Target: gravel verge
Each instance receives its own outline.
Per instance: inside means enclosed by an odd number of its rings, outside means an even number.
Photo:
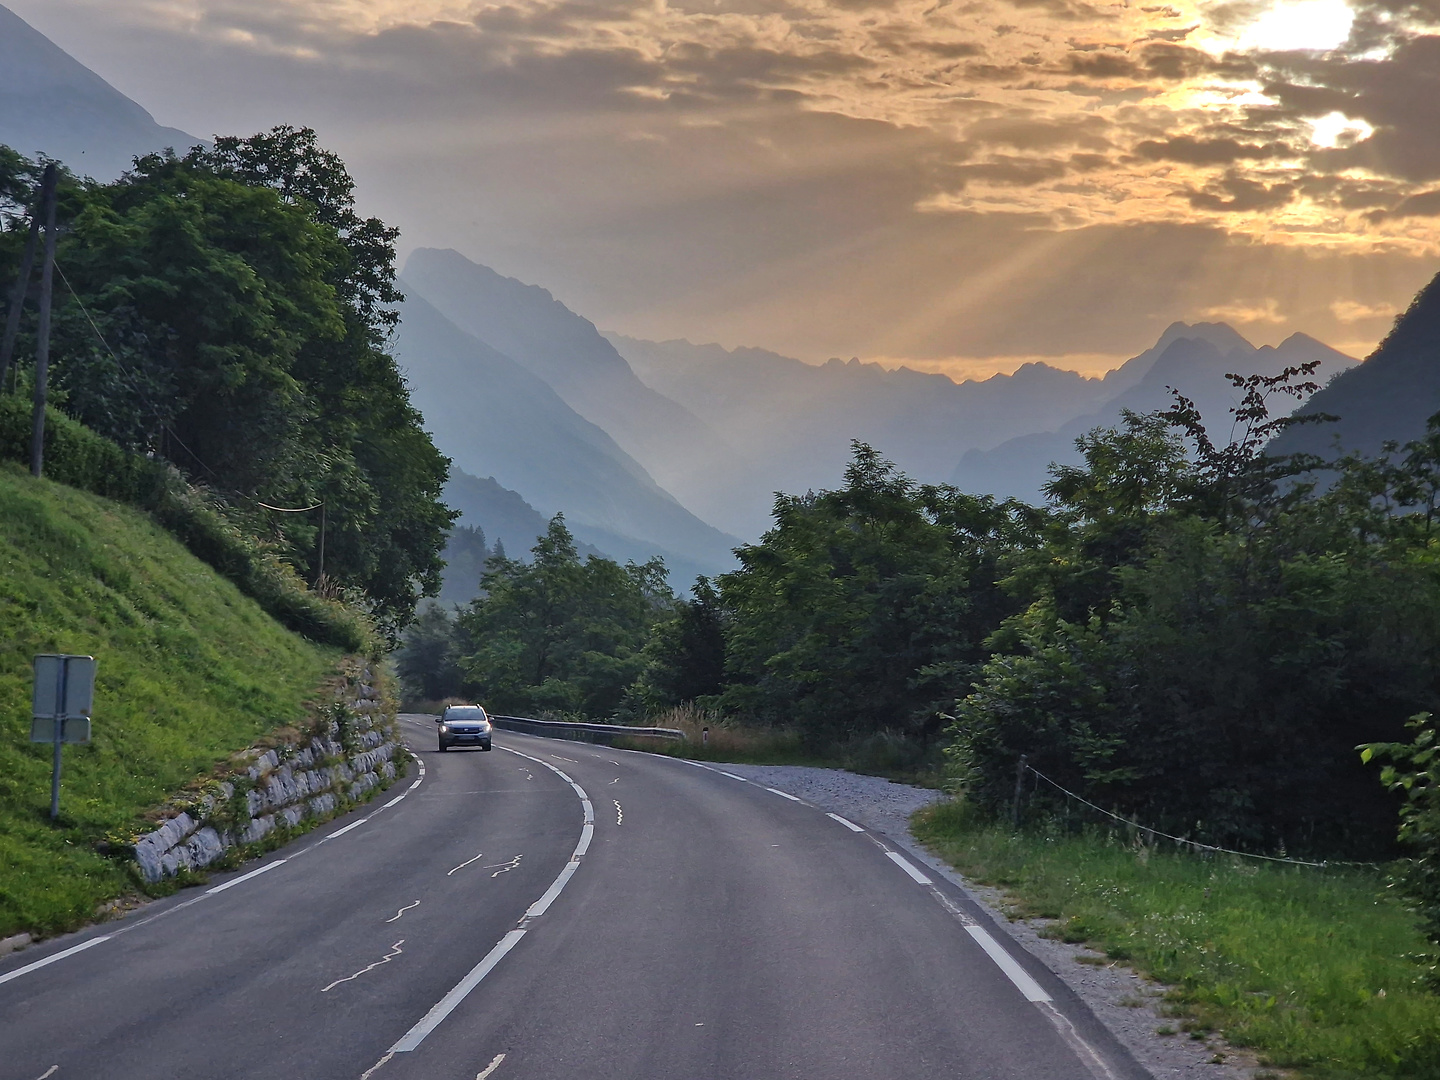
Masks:
[[[1087,948],[1042,936],[1052,920],[1018,918],[1003,892],[970,882],[927,852],[909,832],[909,817],[917,810],[946,797],[940,792],[840,770],[810,767],[725,764],[724,770],[791,794],[851,820],[901,846],[962,889],[1025,949],[1038,958],[1083,1000],[1097,1017],[1157,1080],[1253,1080],[1257,1075],[1276,1075],[1259,1069],[1251,1053],[1230,1046],[1217,1036],[1196,1039],[1183,1034],[1159,1035],[1157,1029],[1178,1029],[1178,1022],[1162,1015],[1164,988]]]

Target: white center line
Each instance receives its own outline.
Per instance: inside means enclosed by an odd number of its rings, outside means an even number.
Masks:
[[[853,832],[859,833],[865,831],[862,827],[837,814],[831,812],[827,812],[826,816],[841,824]]]

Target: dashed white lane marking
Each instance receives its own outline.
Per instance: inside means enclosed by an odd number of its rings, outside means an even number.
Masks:
[[[508,872],[518,867],[523,855],[518,853],[514,858],[505,863],[499,864],[491,864],[481,869],[495,869],[495,873],[491,874],[492,879],[503,873]]]
[[[783,798],[795,802],[803,802],[803,800],[791,794],[772,787],[767,787],[766,790]]]
[[[110,939],[111,935],[101,935],[59,952],[40,960],[16,969],[0,976],[0,985],[30,972],[44,967],[78,953]]]
[[[862,827],[837,814],[827,811],[826,816],[841,824],[851,831],[858,833],[865,831]]]
[[[904,871],[917,883],[923,885],[932,885],[932,880],[911,863],[896,852],[891,850],[886,850],[885,854]]]
[[[556,760],[577,764],[580,763],[577,759],[572,759],[554,754],[548,755]]]
[[[448,871],[446,876],[451,876],[458,871],[475,862],[485,854],[482,851],[475,856],[449,871]]]
[[[723,775],[742,782],[750,783],[751,781],[744,777],[728,772],[721,770],[714,770],[719,772]]]
[[[617,814],[617,826],[623,826],[623,810],[620,803],[617,801],[612,800]]]
[[[967,931],[1025,997],[1030,1002],[1044,1002],[1052,999],[1038,984],[982,926],[971,924],[964,927]]]
[[[400,939],[391,946],[389,951],[384,957],[351,975],[334,981],[321,989],[321,994],[345,982],[351,981],[403,954],[402,947],[404,939]]]
[[[401,794],[385,803],[382,809],[391,807],[397,804],[405,798],[406,794]]]
[[[500,1053],[480,1072],[476,1076],[475,1080],[486,1080],[498,1067],[504,1060],[506,1056],[504,1053]]]
[[[240,876],[206,890],[205,895],[213,895],[227,890],[246,881],[258,876],[286,863],[289,859],[279,859]]]
[[[386,923],[390,923],[399,920],[405,912],[414,908],[420,905],[421,901],[418,899],[413,902],[414,903],[401,907],[394,916],[384,921]]]
[[[366,1080],[396,1053],[410,1052],[416,1049],[424,1040],[500,962],[526,934],[530,920],[543,916],[579,867],[581,858],[588,848],[594,829],[594,810],[588,795],[581,786],[559,768],[545,761],[506,747],[499,748],[546,767],[568,783],[581,800],[583,815],[582,833],[570,859],[546,892],[527,910],[518,927],[507,933],[471,971],[467,974],[408,1031],[390,1049],[360,1080]]]

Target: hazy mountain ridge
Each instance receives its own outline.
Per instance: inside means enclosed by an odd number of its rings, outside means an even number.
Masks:
[[[911,475],[929,483],[948,480],[956,461],[971,447],[992,447],[1019,432],[1052,428],[1114,395],[1114,385],[1041,363],[1026,364],[1012,374],[958,384],[947,376],[851,360],[812,365],[762,349],[698,345],[682,340],[654,342],[607,333],[641,379],[704,418],[767,465],[763,483],[750,486],[743,509],[753,535],[766,528],[774,490],[796,492],[836,486],[849,457],[852,438],[869,442]]]
[[[1277,346],[1255,347],[1226,324],[1173,324],[1156,345],[1110,374],[1130,384],[1105,402],[1101,408],[1071,420],[1054,431],[1018,436],[989,451],[970,450],[960,461],[950,480],[966,491],[1042,501],[1041,487],[1048,479],[1050,463],[1075,464],[1081,460],[1074,440],[1093,428],[1118,424],[1122,408],[1141,413],[1168,407],[1173,401],[1171,386],[1194,401],[1213,437],[1221,442],[1229,437],[1229,409],[1238,403],[1238,395],[1225,377],[1228,372],[1277,374],[1281,369],[1319,359],[1321,365],[1313,379],[1321,383],[1354,364],[1354,359],[1304,334],[1296,333]]]
[[[131,165],[133,157],[173,147],[180,152],[202,141],[182,131],[162,126],[142,107],[85,67],[7,8],[0,6],[0,142],[28,156],[39,152],[61,161],[78,174],[112,180]]]
[[[413,398],[436,442],[459,469],[476,476],[492,476],[497,483],[519,493],[544,516],[563,511],[576,536],[620,558],[664,556],[679,581],[696,572],[712,573],[730,565],[733,539],[699,520],[664,490],[601,429],[572,410],[546,382],[484,342],[453,325],[403,280],[400,287],[410,296],[402,306],[395,351],[407,373]]]
[[[575,412],[600,427],[666,491],[707,522],[732,529],[731,512],[745,489],[761,482],[754,462],[700,417],[646,384],[592,323],[571,311],[546,290],[502,275],[451,250],[421,248],[410,255],[404,270],[405,281],[448,319],[545,381]],[[712,467],[721,460],[727,464],[722,470]]]
[[[1361,364],[1338,374],[1297,411],[1299,415],[1326,413],[1340,417],[1337,422],[1299,425],[1280,435],[1269,448],[1275,454],[1304,452],[1326,457],[1335,456],[1337,442],[1341,451],[1377,455],[1387,440],[1402,444],[1425,436],[1427,419],[1440,410],[1440,274],[1420,291],[1375,351]]]

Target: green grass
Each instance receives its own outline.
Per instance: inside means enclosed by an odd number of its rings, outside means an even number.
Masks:
[[[122,866],[96,853],[95,844],[110,833],[131,830],[145,811],[274,727],[304,719],[306,702],[335,667],[340,655],[287,631],[148,518],[126,507],[49,481],[36,481],[11,464],[0,465],[0,886],[0,937],[23,930],[48,935],[92,919],[99,904],[134,888]],[[64,747],[60,827],[49,823],[50,747],[28,743],[32,655],[43,652],[93,653],[98,660],[92,745]]]
[[[1111,834],[1070,835],[1060,830],[1021,834],[977,820],[963,803],[949,802],[919,812],[914,819],[915,834],[966,876],[1005,889],[1023,914],[1060,920],[1054,929],[1067,940],[1086,943],[1169,986],[1169,1000],[1187,1030],[1217,1029],[1234,1045],[1254,1048],[1265,1065],[1295,1069],[1302,1077],[1389,1080],[1440,1077],[1440,997],[1426,989],[1413,956],[1428,947],[1412,914],[1386,893],[1382,877],[1373,871],[1284,867],[1245,860],[1131,848]]]

